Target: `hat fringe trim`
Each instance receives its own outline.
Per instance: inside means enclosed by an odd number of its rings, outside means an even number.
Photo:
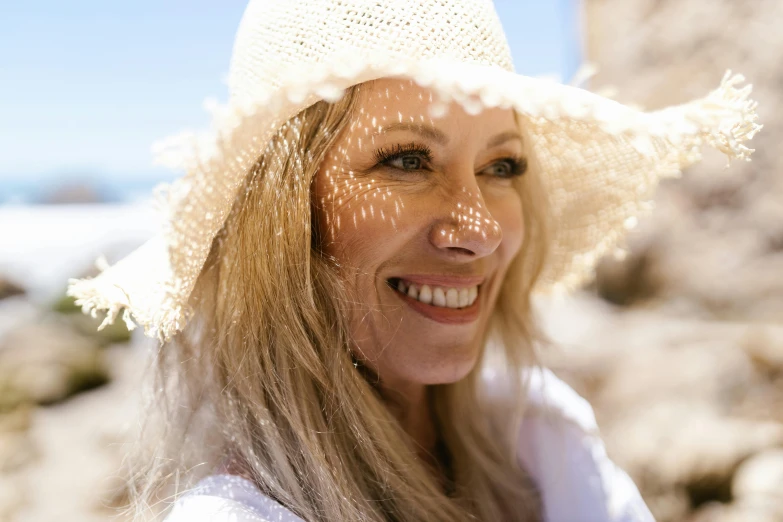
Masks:
[[[98,317],[98,311],[105,311],[106,315],[98,327],[99,331],[114,323],[118,315],[122,312],[122,318],[129,330],[134,330],[137,325],[130,316],[137,315],[139,311],[132,311],[127,302],[112,301],[106,297],[109,292],[98,278],[90,279],[77,279],[73,278],[68,281],[67,295],[75,298],[75,304],[81,307],[83,313],[87,314],[94,318]],[[116,286],[112,286],[112,290],[122,290]]]
[[[66,295],[75,298],[75,304],[81,307],[82,312],[98,319],[100,312],[106,313],[98,329],[99,331],[112,324],[120,317],[131,332],[138,326],[142,326],[146,335],[157,339],[162,342],[166,342],[186,325],[192,314],[190,306],[181,304],[179,296],[183,294],[168,282],[149,283],[145,281],[144,287],[149,293],[139,292],[139,281],[152,274],[134,266],[134,259],[148,259],[151,253],[158,259],[165,250],[162,247],[162,236],[156,236],[130,255],[113,266],[109,266],[104,257],[100,257],[95,261],[100,273],[94,278],[69,279]],[[171,275],[167,273],[157,273],[156,281],[167,281]]]
[[[680,147],[682,151],[680,162],[682,167],[690,165],[701,159],[703,146],[707,145],[725,154],[729,162],[734,159],[750,160],[750,155],[755,151],[743,143],[753,138],[762,129],[762,125],[757,123],[757,102],[751,99],[752,85],[739,86],[745,82],[744,76],[727,71],[724,76],[719,87],[703,98],[681,105],[650,113],[651,118],[662,123],[668,131],[669,141]],[[660,132],[653,125],[652,132]]]
[[[146,335],[157,339],[162,343],[169,341],[173,335],[182,330],[187,323],[190,316],[188,309],[179,305],[175,299],[171,298],[160,306],[157,313],[151,315],[144,308],[132,306],[127,299],[113,298],[107,297],[115,295],[119,292],[124,294],[122,288],[109,280],[105,280],[100,275],[94,278],[82,279],[69,279],[68,284],[67,295],[75,298],[75,304],[81,307],[83,313],[87,314],[94,318],[98,318],[101,311],[105,313],[102,321],[96,330],[100,331],[114,323],[120,316],[129,331],[135,330],[137,326],[142,326]]]

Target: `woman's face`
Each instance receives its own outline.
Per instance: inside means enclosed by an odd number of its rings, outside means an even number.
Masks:
[[[337,260],[350,297],[350,323],[356,356],[377,373],[384,387],[455,382],[465,376],[476,363],[490,317],[510,262],[520,250],[524,232],[520,198],[511,181],[526,172],[525,150],[512,110],[490,108],[473,117],[453,102],[443,117],[431,118],[428,108],[433,98],[430,91],[406,80],[382,79],[365,84],[359,95],[359,103],[346,129],[326,157],[316,177],[313,194],[324,252]]]

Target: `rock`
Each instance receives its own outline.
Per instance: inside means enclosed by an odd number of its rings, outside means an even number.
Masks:
[[[40,197],[38,202],[44,204],[80,204],[103,203],[112,202],[115,198],[110,197],[105,189],[94,182],[85,180],[81,182],[77,181],[73,181],[61,184],[50,189]]]
[[[10,331],[19,325],[28,322],[35,321],[40,316],[40,312],[37,306],[29,300],[23,296],[15,296],[0,301],[0,340]]]
[[[634,250],[623,259],[608,256],[603,258],[596,267],[595,288],[599,296],[611,303],[623,306],[628,306],[654,297],[660,293],[661,283],[656,273],[656,264],[654,252],[651,248],[643,251]]]
[[[667,485],[685,487],[696,505],[712,499],[727,500],[731,498],[731,479],[736,468],[743,460],[758,452],[783,445],[783,424],[772,422],[761,422],[723,416],[715,408],[703,403],[687,403],[672,401],[650,405],[636,410],[604,429],[605,439],[616,462],[638,480],[642,488],[658,489]]]
[[[709,403],[725,406],[738,399],[747,388],[753,386],[756,375],[748,356],[729,338],[720,336],[721,332],[713,332],[709,324],[700,326],[695,325],[689,336],[681,335],[672,336],[670,346],[651,346],[638,350],[630,350],[618,355],[612,374],[606,379],[604,387],[595,398],[596,407],[608,411],[628,411],[637,409],[648,403],[672,400]],[[645,335],[641,329],[637,335]]]
[[[675,488],[667,487],[656,491],[651,488],[644,491],[644,499],[654,517],[656,522],[681,522],[691,510],[690,499],[686,491],[682,488]]]
[[[25,465],[33,459],[34,453],[32,444],[27,433],[21,432],[10,432],[0,433],[0,471],[6,472],[15,470]]]
[[[779,522],[783,521],[783,512],[777,510],[774,505],[768,504],[748,504],[740,502],[728,504],[713,502],[700,507],[691,517],[687,518],[687,522]]]
[[[0,300],[7,298],[12,296],[25,294],[26,290],[20,285],[14,282],[7,278],[0,276]]]
[[[775,375],[783,373],[783,326],[763,325],[752,325],[748,330],[742,341],[741,346],[748,355],[753,363],[762,371],[768,374]]]
[[[0,521],[7,521],[16,520],[15,516],[17,512],[27,504],[27,498],[24,481],[20,478],[20,471],[34,459],[37,455],[30,436],[31,416],[30,408],[20,407],[13,411],[0,414]]]
[[[21,407],[25,407],[31,401],[31,397],[23,387],[16,386],[13,380],[5,378],[0,368],[0,414],[4,413],[11,412]]]
[[[32,460],[35,455],[34,448],[29,436],[30,420],[30,409],[26,407],[20,407],[11,412],[0,414],[0,474],[6,474],[18,469]]]
[[[36,323],[26,323],[10,331],[0,342],[0,404],[4,401],[6,409],[14,403],[29,401],[44,405],[62,400],[76,393],[104,384],[108,379],[99,344],[94,340],[79,334],[63,322],[48,318]]]
[[[727,244],[736,244],[740,241],[723,237],[715,240],[709,248],[713,252],[711,260],[698,260],[682,249],[680,255],[683,259],[677,262],[671,261],[669,270],[672,293],[685,294],[698,303],[716,319],[755,322],[778,322],[783,315],[783,279],[780,275],[783,271],[783,256],[779,255],[760,257],[758,253],[749,253],[735,256],[728,262],[720,259],[720,251],[725,249]]]
[[[0,474],[0,521],[4,522],[16,520],[16,514],[26,505],[28,501],[26,493],[21,483],[13,475],[7,476]]]
[[[742,500],[764,500],[777,501],[780,508],[783,512],[783,448],[768,450],[753,456],[741,464],[734,477],[732,485],[732,492],[735,498]]]
[[[732,407],[729,412],[735,415],[740,415],[745,418],[760,420],[771,420],[783,423],[783,376],[779,376],[769,382],[761,383],[745,391],[745,395],[742,400]]]
[[[661,259],[665,257],[666,238],[657,225],[648,221],[642,220],[635,233],[626,239],[622,256],[612,255],[604,256],[596,265],[595,278],[591,290],[595,291],[599,297],[615,305],[624,306],[634,306],[658,299],[666,294],[666,274],[662,272]]]

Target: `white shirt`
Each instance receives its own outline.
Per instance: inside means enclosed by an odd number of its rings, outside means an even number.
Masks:
[[[545,522],[655,522],[632,480],[609,459],[600,436],[591,406],[571,388],[548,370],[531,373],[529,393],[530,411],[524,419],[519,438],[521,459],[537,486],[542,498]],[[234,475],[216,474],[205,478],[176,502],[165,522],[305,522],[290,511],[264,495],[248,480]]]

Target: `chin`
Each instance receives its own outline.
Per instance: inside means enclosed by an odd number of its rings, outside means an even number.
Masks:
[[[479,346],[462,346],[455,349],[453,345],[446,349],[421,347],[418,364],[412,364],[405,368],[400,368],[401,374],[406,375],[406,380],[426,385],[448,384],[458,382],[467,376],[474,368],[478,362],[480,351]],[[424,353],[438,354],[434,357],[421,357]]]

